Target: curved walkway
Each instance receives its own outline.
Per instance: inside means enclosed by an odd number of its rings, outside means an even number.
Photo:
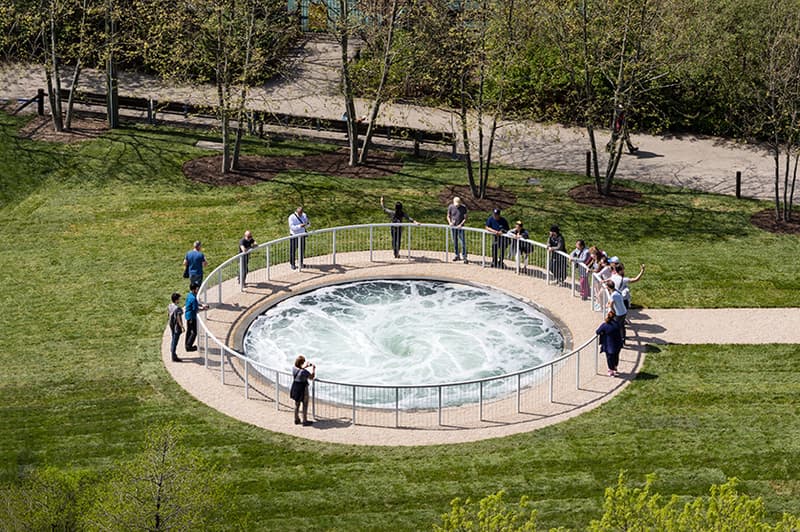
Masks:
[[[593,363],[584,364],[580,389],[568,388],[557,390],[558,400],[548,412],[525,416],[514,422],[489,424],[476,428],[433,427],[393,428],[351,424],[337,420],[320,420],[311,427],[295,426],[289,406],[264,400],[251,393],[251,399],[245,399],[243,381],[232,371],[226,370],[226,385],[221,384],[218,363],[205,368],[201,357],[178,352],[185,361],[173,364],[169,355],[169,332],[165,331],[162,343],[162,356],[165,366],[176,381],[198,400],[234,418],[273,431],[326,442],[367,445],[429,445],[474,441],[530,431],[571,418],[609,401],[631,381],[642,364],[647,344],[681,343],[685,344],[800,343],[800,309],[639,309],[632,311],[628,345],[621,354],[620,368],[622,379],[605,376],[602,354],[596,372]],[[470,282],[494,287],[517,296],[543,308],[569,332],[574,346],[591,337],[602,317],[564,289],[521,277],[510,271],[499,271],[473,265],[453,264],[417,257],[409,261],[386,258],[361,264],[355,263],[332,270],[311,267],[300,272],[291,272],[285,265],[271,268],[271,282],[251,284],[234,302],[213,316],[210,312],[207,320],[217,336],[234,335],[249,307],[260,304],[277,293],[283,296],[302,292],[319,285],[365,278],[424,277]]]
[[[320,420],[311,427],[294,426],[291,409],[282,403],[277,410],[274,401],[266,401],[251,392],[251,399],[245,399],[243,382],[226,366],[226,385],[221,385],[217,355],[213,355],[208,369],[204,367],[202,357],[195,353],[188,357],[179,347],[178,354],[185,362],[175,363],[170,360],[169,349],[170,334],[166,329],[162,341],[162,356],[165,366],[176,381],[197,399],[232,417],[270,430],[321,441],[368,445],[426,445],[474,441],[525,432],[559,422],[594,408],[611,399],[632,380],[643,362],[645,345],[634,333],[620,360],[621,379],[606,376],[604,356],[600,355],[597,372],[593,360],[581,363],[581,387],[576,391],[573,377],[560,388],[556,378],[555,402],[534,412],[522,413],[510,422],[487,422],[476,428],[444,426],[401,428],[377,427],[333,420]],[[243,320],[237,318],[253,305],[259,305],[275,294],[282,296],[300,293],[318,285],[368,278],[416,277],[454,280],[492,287],[528,301],[543,309],[568,332],[574,347],[593,337],[601,318],[599,313],[592,312],[589,304],[571,296],[568,289],[546,285],[542,280],[518,276],[511,271],[499,271],[474,264],[448,263],[418,256],[410,260],[393,260],[386,251],[384,257],[376,257],[375,262],[351,262],[334,270],[311,267],[300,272],[290,271],[286,265],[272,267],[270,283],[248,284],[246,291],[232,303],[226,301],[225,308],[214,314],[210,311],[207,320],[214,334],[222,338],[234,331]]]

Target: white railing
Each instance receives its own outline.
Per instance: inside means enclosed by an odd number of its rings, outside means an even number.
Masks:
[[[484,379],[440,384],[394,386],[354,384],[315,379],[312,386],[312,412],[315,418],[382,426],[414,426],[471,427],[490,423],[523,421],[533,416],[550,416],[569,400],[557,400],[556,394],[574,395],[582,390],[582,383],[598,374],[599,344],[593,336],[568,353],[534,368]],[[323,229],[306,233],[303,265],[297,256],[297,267],[313,266],[317,274],[329,266],[335,271],[353,257],[370,262],[392,256],[393,238],[399,238],[399,256],[447,262],[453,257],[452,227],[432,224],[372,224]],[[598,311],[605,308],[608,296],[597,277],[562,253],[549,251],[545,245],[531,240],[518,240],[505,236],[498,238],[484,230],[464,228],[469,261],[477,267],[491,267],[495,251],[497,267],[562,287]],[[245,256],[240,254],[228,259],[207,276],[200,289],[201,299],[215,309],[235,300],[247,285],[271,282],[274,272],[287,273],[291,238],[287,236],[260,245]],[[245,398],[254,394],[273,403],[277,409],[291,406],[288,394],[292,379],[291,372],[265,366],[230,347],[211,332],[208,325],[208,310],[199,317],[199,344],[206,368],[213,364],[219,369],[221,382],[225,385],[226,361],[243,385]],[[239,274],[245,266],[249,271],[245,277]],[[216,365],[210,355],[217,355]]]

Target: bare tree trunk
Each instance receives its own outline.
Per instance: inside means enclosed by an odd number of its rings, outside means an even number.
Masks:
[[[73,115],[73,107],[74,95],[77,89],[76,89],[81,71],[81,63],[79,58],[76,63],[72,79],[67,105],[67,109],[65,119],[65,128],[70,131],[71,127],[71,123]]]
[[[339,0],[339,14],[338,25],[339,39],[341,51],[342,73],[342,81],[346,111],[345,110],[348,139],[349,151],[349,159],[348,164],[355,167],[358,163],[358,140],[357,117],[355,111],[354,99],[352,83],[350,76],[348,55],[349,37],[348,17],[349,9],[349,4],[348,0]]]
[[[469,137],[468,110],[466,88],[466,72],[462,72],[460,80],[460,107],[458,113],[460,118],[462,138],[464,146],[464,157],[470,190],[474,198],[480,198],[479,190],[476,185],[473,166],[472,162],[471,145]]]
[[[384,55],[381,78],[378,87],[368,121],[368,126],[359,156],[359,163],[364,164],[366,160],[373,133],[375,123],[383,97],[383,91],[388,77],[392,62],[392,48],[398,8],[398,0],[392,0],[388,31],[384,51]]]
[[[46,67],[47,73],[49,99],[51,111],[51,116],[54,129],[57,133],[63,131],[63,124],[60,75],[60,65],[56,49],[56,27],[55,23],[56,13],[56,0],[50,0],[49,21],[49,30],[48,34],[49,40],[45,36],[45,48],[49,53],[49,63]]]
[[[237,114],[237,126],[232,158],[231,165],[232,170],[239,170],[239,160],[242,136],[243,136],[243,124],[245,120],[245,109],[247,97],[247,89],[249,81],[249,73],[252,51],[252,46],[255,18],[255,3],[252,3],[250,12],[246,42],[245,60],[242,74],[240,99],[238,103]]]

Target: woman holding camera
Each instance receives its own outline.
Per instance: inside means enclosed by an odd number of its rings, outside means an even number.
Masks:
[[[293,380],[290,392],[290,398],[295,401],[294,420],[294,424],[301,424],[305,426],[310,426],[313,422],[308,420],[307,416],[308,408],[309,393],[308,389],[309,385],[309,381],[315,379],[315,364],[307,363],[304,355],[299,355],[295,361],[293,369]],[[302,404],[302,422],[299,416],[301,402]]]

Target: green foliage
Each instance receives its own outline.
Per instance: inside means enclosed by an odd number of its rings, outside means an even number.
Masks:
[[[655,475],[648,475],[644,487],[629,487],[623,471],[619,476],[616,486],[607,488],[603,507],[604,513],[600,520],[593,520],[587,529],[591,532],[610,532],[624,530],[656,530],[666,532],[745,531],[760,532],[794,530],[798,522],[797,517],[787,514],[774,526],[766,521],[764,504],[761,498],[753,498],[736,490],[738,482],[734,477],[720,485],[711,485],[709,497],[697,497],[680,507],[680,497],[673,495],[664,504],[662,495],[652,492]]]
[[[79,507],[79,498],[85,490],[86,478],[76,473],[66,472],[53,468],[41,468],[33,471],[23,477],[19,483],[5,487],[0,493],[0,530],[7,532],[38,531],[67,532],[78,528],[80,512]]]
[[[224,486],[218,471],[196,452],[188,451],[180,444],[181,431],[173,424],[167,424],[148,432],[141,454],[128,463],[118,466],[107,483],[100,485],[92,496],[93,504],[83,519],[86,530],[160,531],[165,530],[207,530],[215,524],[210,520],[210,509],[219,510],[218,506],[224,501]]]
[[[537,512],[531,508],[529,499],[523,496],[517,504],[510,504],[504,500],[505,491],[501,490],[495,494],[487,496],[476,502],[469,498],[463,501],[458,498],[451,501],[451,509],[450,513],[442,515],[442,524],[433,527],[436,532],[466,532],[470,531],[493,532],[528,532],[536,530],[536,520]]]

